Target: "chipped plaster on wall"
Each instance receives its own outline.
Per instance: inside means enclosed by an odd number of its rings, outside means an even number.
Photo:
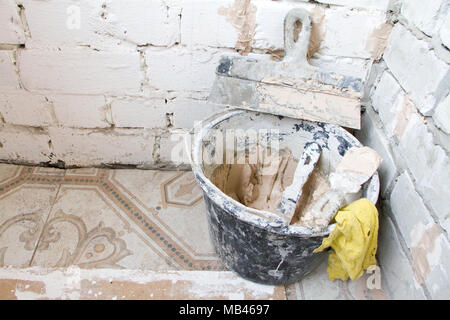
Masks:
[[[251,3],[251,0],[235,0],[232,6],[228,7],[223,6],[219,8],[218,13],[226,17],[227,21],[237,30],[238,34],[238,38],[234,48],[241,54],[244,55],[248,55],[252,49],[252,44],[255,33],[256,27],[256,15],[257,7]]]

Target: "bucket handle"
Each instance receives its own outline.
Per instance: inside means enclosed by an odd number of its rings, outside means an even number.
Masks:
[[[312,25],[312,21],[307,10],[300,8],[296,8],[289,11],[286,16],[284,22],[284,38],[285,56],[284,60],[292,61],[293,64],[300,66],[309,65],[307,58],[308,49],[311,35]],[[297,20],[303,25],[297,41],[295,41],[295,27]]]

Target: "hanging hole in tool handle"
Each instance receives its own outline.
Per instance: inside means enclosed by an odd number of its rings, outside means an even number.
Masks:
[[[308,49],[311,35],[312,25],[312,21],[308,11],[300,8],[296,8],[289,11],[286,16],[284,22],[284,36],[285,56],[284,61],[288,61],[298,66],[309,66],[307,58]],[[302,27],[297,41],[295,41],[295,31],[297,22],[300,22]]]

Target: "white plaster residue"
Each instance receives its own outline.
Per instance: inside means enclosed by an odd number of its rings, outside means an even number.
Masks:
[[[76,267],[71,267],[67,269],[52,269],[37,267],[20,269],[20,268],[9,267],[0,269],[0,279],[13,279],[43,283],[45,290],[41,293],[16,290],[15,294],[18,299],[80,299],[81,289],[81,280],[89,280],[93,284],[103,281],[120,281],[141,284],[162,281],[170,281],[175,284],[179,282],[188,282],[188,297],[194,299],[207,298],[213,296],[219,296],[228,299],[243,299],[247,295],[256,299],[270,299],[275,292],[275,286],[257,284],[243,279],[231,272],[199,271],[179,271],[159,272],[144,270],[91,269],[80,269]],[[97,295],[103,295],[100,290]]]

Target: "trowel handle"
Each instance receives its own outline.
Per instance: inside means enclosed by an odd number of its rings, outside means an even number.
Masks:
[[[307,64],[309,65],[307,61],[307,56],[311,33],[312,27],[312,21],[308,11],[300,8],[296,8],[289,11],[286,16],[284,22],[284,34],[285,58],[300,66]],[[297,21],[301,22],[302,27],[297,41],[294,40],[295,34],[295,26]]]

